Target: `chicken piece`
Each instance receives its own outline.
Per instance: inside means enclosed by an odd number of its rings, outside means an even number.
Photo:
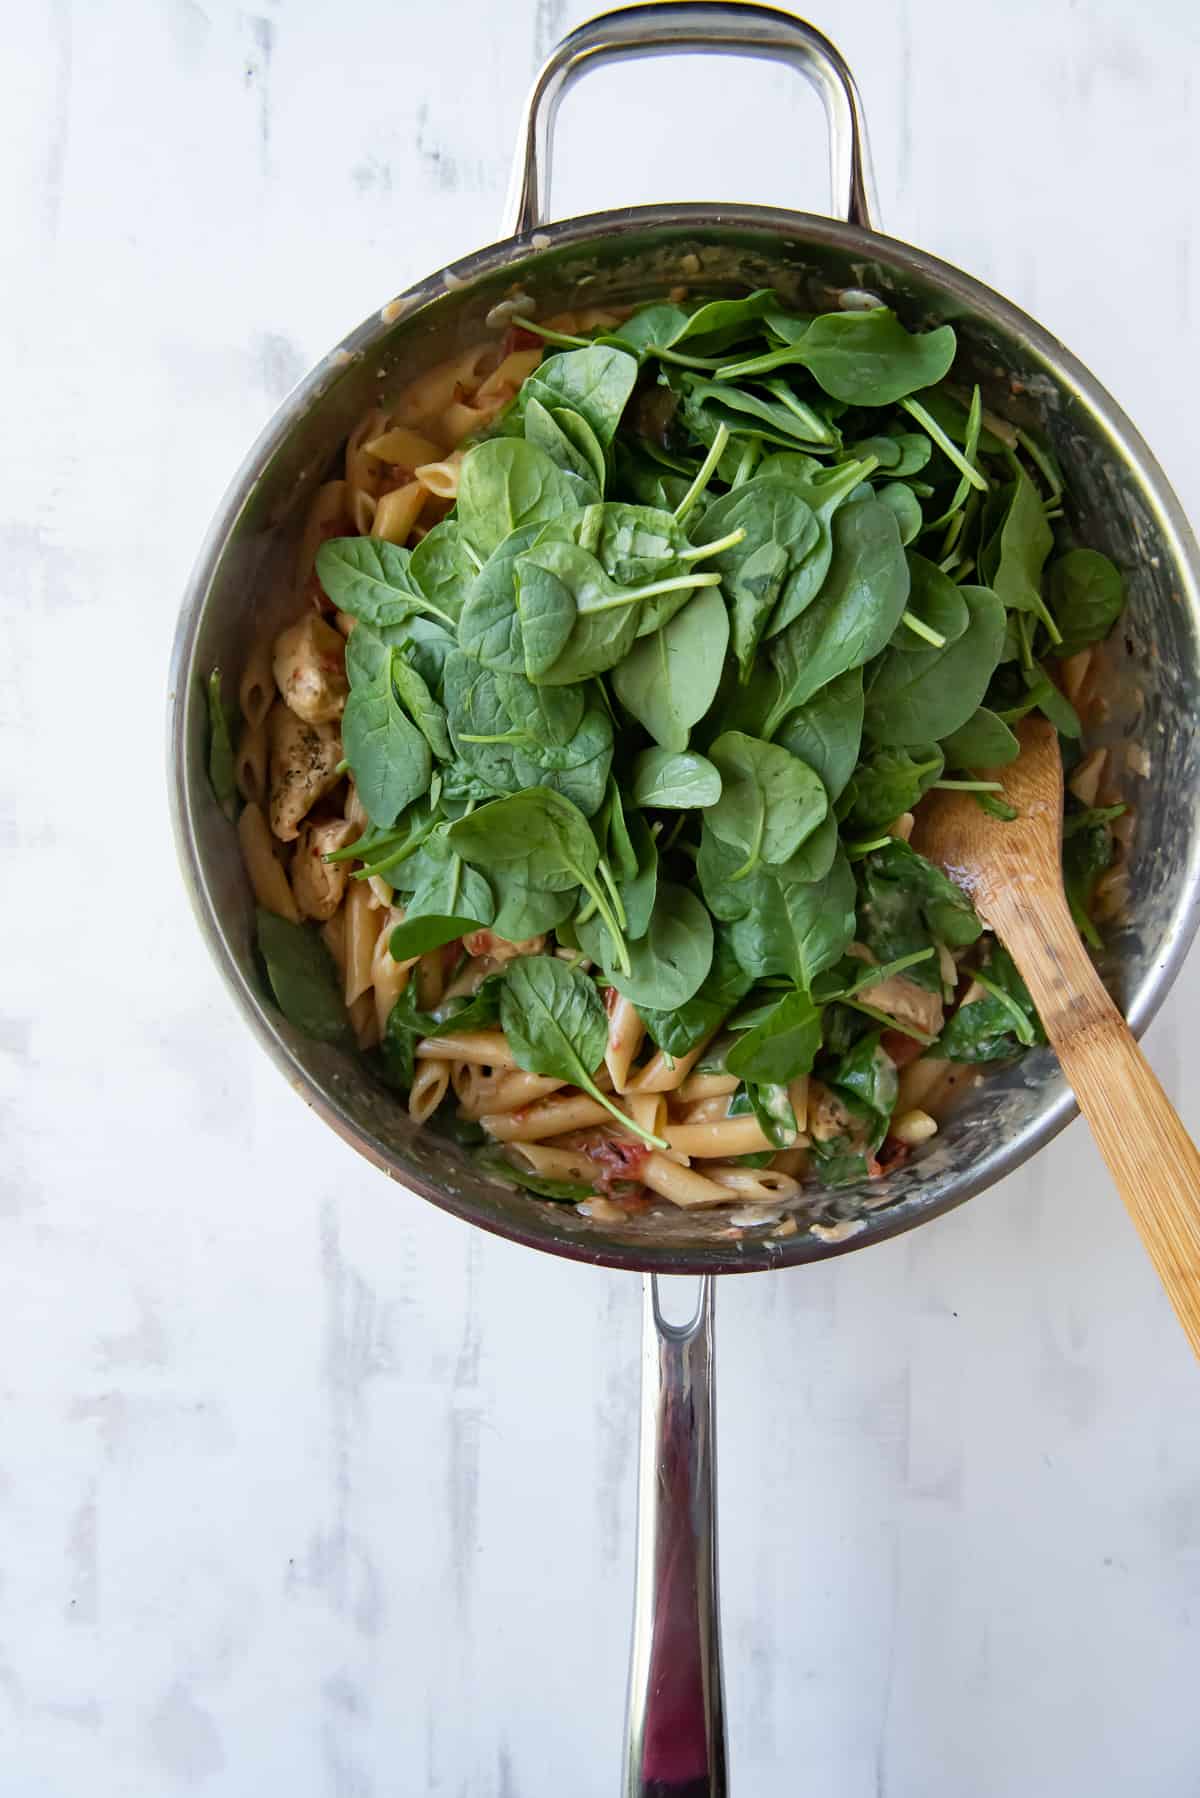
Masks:
[[[814,1141],[822,1143],[844,1136],[853,1138],[856,1131],[861,1132],[862,1126],[832,1090],[819,1081],[810,1078],[808,1085],[806,1114],[809,1134]]]
[[[944,1020],[943,1002],[939,993],[921,986],[903,974],[895,974],[865,988],[862,994],[863,1001],[875,1011],[882,1012],[902,1025],[910,1025],[930,1036],[940,1035]]]
[[[290,869],[291,886],[300,915],[323,923],[333,916],[344,896],[348,878],[348,866],[344,863],[325,863],[324,856],[345,846],[356,838],[356,830],[352,823],[345,818],[305,823],[300,829]]]
[[[470,956],[489,956],[499,965],[518,957],[541,954],[547,941],[544,934],[517,942],[512,942],[484,928],[463,936],[463,947]]]
[[[284,702],[297,717],[310,724],[325,724],[340,718],[349,691],[344,662],[344,642],[342,636],[316,612],[308,612],[301,620],[281,632],[275,641],[273,653],[274,679]]]
[[[334,724],[311,725],[283,705],[274,706],[268,722],[270,747],[269,770],[269,820],[273,834],[282,841],[293,841],[298,837],[300,825],[312,806],[338,783],[342,748],[340,735]]]

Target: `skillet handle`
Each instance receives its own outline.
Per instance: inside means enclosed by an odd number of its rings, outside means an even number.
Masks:
[[[565,36],[548,56],[531,89],[520,133],[505,214],[508,235],[527,234],[548,220],[553,134],[558,107],[566,91],[586,70],[607,62],[683,52],[749,56],[787,62],[817,88],[825,107],[830,138],[832,209],[834,216],[870,230],[875,202],[867,134],[857,87],[847,64],[830,40],[808,23],[772,7],[724,0],[658,0],[654,3],[617,9],[589,20]]]
[[[725,1798],[727,1784],[718,1599],[715,1478],[715,1419],[713,1369],[713,1296],[711,1275],[701,1277],[694,1315],[684,1324],[672,1324],[663,1315],[657,1276],[647,1275],[644,1287],[636,1588],[623,1798]]]

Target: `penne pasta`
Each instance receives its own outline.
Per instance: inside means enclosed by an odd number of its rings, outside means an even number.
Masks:
[[[481,343],[472,346],[458,356],[436,365],[407,385],[392,406],[392,418],[401,425],[418,426],[436,420],[456,399],[474,393],[479,384],[481,368],[494,352],[491,343]]]
[[[611,1115],[599,1102],[582,1093],[568,1093],[531,1104],[515,1112],[483,1115],[479,1120],[486,1132],[498,1141],[517,1142],[534,1142],[600,1123],[612,1122]]]
[[[756,1169],[717,1164],[705,1166],[705,1176],[742,1199],[765,1201],[789,1200],[798,1197],[801,1190],[799,1182],[792,1175],[772,1167]]]
[[[417,480],[381,495],[375,507],[370,533],[372,537],[400,545],[407,541],[427,499],[427,488]]]
[[[414,1121],[420,1124],[425,1122],[440,1105],[448,1090],[450,1074],[450,1065],[445,1061],[421,1065],[415,1072],[409,1096],[409,1112]]]
[[[294,923],[299,923],[300,915],[285,869],[275,854],[274,841],[260,806],[251,801],[245,805],[237,821],[237,830],[242,859],[257,902],[267,910]]]
[[[330,538],[344,534],[350,523],[347,483],[342,479],[321,484],[313,497],[296,556],[294,584],[297,597],[304,597],[307,584],[314,575],[316,555],[322,543]]]
[[[746,1116],[699,1123],[667,1124],[663,1134],[670,1147],[690,1157],[724,1159],[772,1148],[772,1144],[754,1116]]]
[[[392,1008],[409,983],[412,962],[396,961],[390,954],[389,941],[392,928],[400,919],[394,912],[383,917],[382,926],[374,946],[371,967],[371,983],[374,993],[374,1004],[380,1037],[385,1031]]]
[[[596,1169],[585,1152],[535,1143],[513,1144],[511,1154],[534,1171],[547,1178],[574,1181],[591,1185],[595,1177]]]
[[[371,994],[367,991],[360,995],[348,1008],[351,1024],[359,1050],[364,1052],[376,1046],[380,1039],[380,1031],[377,1021],[375,1008]]]
[[[392,426],[366,444],[367,453],[376,459],[415,473],[419,465],[436,461],[441,455],[441,447],[429,437],[404,426]]]
[[[238,697],[240,710],[247,729],[263,726],[276,699],[276,690],[272,666],[272,642],[264,638],[256,644],[248,659],[239,683]]]
[[[632,1092],[671,1092],[681,1088],[690,1071],[703,1052],[704,1044],[700,1044],[686,1056],[672,1059],[659,1050],[643,1068],[628,1078],[626,1090]]]
[[[345,954],[344,985],[345,1003],[350,1006],[371,987],[375,948],[383,920],[381,913],[372,905],[370,892],[362,882],[350,882],[342,909],[345,921]]]
[[[728,1096],[736,1091],[740,1083],[736,1076],[720,1074],[696,1074],[684,1081],[679,1089],[679,1099],[692,1102],[715,1096]]]
[[[729,1203],[729,1189],[656,1151],[646,1157],[638,1171],[638,1176],[643,1185],[680,1208],[688,1209]]]
[[[460,1060],[487,1067],[509,1069],[515,1067],[515,1059],[501,1031],[481,1031],[454,1033],[419,1040],[414,1053],[418,1059],[441,1060]]]
[[[235,777],[239,792],[245,801],[263,807],[266,803],[268,788],[268,739],[265,719],[256,725],[244,724],[239,738],[235,764]]]
[[[633,1003],[622,995],[616,993],[609,1016],[608,1035],[605,1053],[605,1063],[611,1076],[614,1090],[619,1093],[625,1092],[632,1064],[644,1040],[645,1027]]]
[[[462,451],[455,450],[445,457],[422,464],[414,470],[415,478],[427,492],[442,500],[453,500],[457,496],[459,477],[462,460]]]

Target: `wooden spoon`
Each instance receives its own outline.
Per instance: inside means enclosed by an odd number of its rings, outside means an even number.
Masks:
[[[1063,775],[1056,731],[1046,720],[1028,718],[1019,725],[1020,758],[994,775],[1019,816],[1009,823],[989,816],[969,792],[939,790],[929,794],[919,810],[912,844],[970,895],[980,916],[1008,949],[1034,1000],[1046,1032],[1195,1353],[1200,1357],[1200,1156],[1094,968],[1072,918],[1063,887],[1061,860]]]

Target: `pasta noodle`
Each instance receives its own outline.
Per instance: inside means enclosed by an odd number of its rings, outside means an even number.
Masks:
[[[457,495],[462,452],[454,450],[449,456],[424,463],[414,469],[416,480],[431,494],[442,500],[453,500]]]
[[[729,1203],[729,1192],[725,1187],[658,1152],[652,1152],[640,1166],[639,1175],[643,1184],[677,1206],[685,1209]]]
[[[426,487],[419,481],[413,480],[403,486],[383,494],[375,506],[370,533],[372,537],[402,545],[406,542],[428,498]]]
[[[450,1076],[450,1064],[444,1061],[419,1066],[416,1070],[409,1096],[409,1113],[416,1123],[424,1123],[440,1105],[447,1092]]]
[[[351,882],[343,907],[345,923],[345,954],[344,991],[346,1005],[350,1006],[371,987],[376,942],[379,936],[382,922],[381,914],[372,904],[370,891],[362,882]]]
[[[663,1134],[670,1147],[692,1157],[726,1159],[738,1155],[769,1149],[774,1146],[754,1116],[746,1116],[699,1123],[668,1124]]]
[[[420,1040],[414,1052],[418,1059],[443,1060],[455,1059],[485,1067],[512,1069],[516,1066],[515,1058],[501,1031],[482,1031],[450,1033]]]
[[[247,727],[253,729],[263,725],[276,700],[276,692],[272,664],[272,645],[270,639],[263,639],[256,644],[248,659],[240,680],[238,696],[240,710]]]
[[[622,1093],[626,1090],[630,1069],[645,1036],[645,1027],[632,1001],[617,993],[610,1013],[605,1062],[612,1079],[614,1091]]]
[[[237,828],[241,853],[257,902],[269,911],[292,922],[299,922],[300,915],[284,868],[274,853],[274,840],[260,806],[252,802],[245,805],[238,819]]]
[[[483,1115],[479,1120],[485,1130],[498,1141],[515,1142],[535,1142],[600,1123],[611,1122],[610,1114],[599,1102],[582,1093],[551,1097],[509,1113]]]
[[[268,787],[268,742],[265,720],[252,727],[248,722],[244,725],[239,737],[235,766],[235,776],[239,792],[245,801],[261,807],[266,803]]]

